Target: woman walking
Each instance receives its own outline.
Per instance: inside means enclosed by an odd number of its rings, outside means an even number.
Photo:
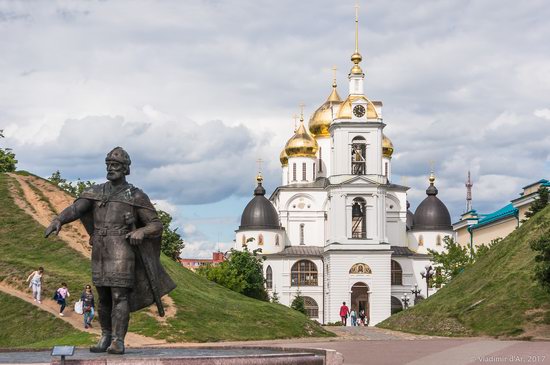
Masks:
[[[44,269],[43,267],[39,267],[37,271],[33,271],[28,277],[25,282],[30,282],[29,287],[32,288],[33,298],[35,302],[41,303],[42,275],[43,277]]]
[[[60,288],[57,289],[55,298],[58,304],[61,305],[59,314],[60,316],[64,316],[63,312],[66,306],[66,298],[70,296],[66,283],[62,283]]]
[[[92,322],[94,316],[95,310],[94,296],[90,285],[86,285],[85,290],[82,294],[81,297],[83,308],[84,328],[92,327],[91,321]]]

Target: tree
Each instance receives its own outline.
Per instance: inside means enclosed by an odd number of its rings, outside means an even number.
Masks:
[[[500,237],[495,239],[491,240],[489,244],[484,244],[478,245],[472,253],[473,253],[473,259],[476,260],[486,255],[495,245],[499,243],[503,239]]]
[[[444,237],[445,250],[441,253],[428,249],[428,251],[432,256],[432,260],[436,268],[440,268],[441,275],[435,275],[432,279],[432,284],[439,285],[446,284],[463,271],[466,267],[472,263],[474,259],[469,253],[467,248],[460,245],[452,238],[448,236]]]
[[[305,301],[302,295],[300,290],[299,289],[296,293],[294,298],[291,304],[291,308],[304,314],[306,314],[305,305]]]
[[[533,202],[530,206],[528,211],[525,214],[526,219],[522,220],[522,224],[524,222],[546,207],[549,202],[549,192],[548,188],[544,186],[540,186],[538,190],[538,196]]]
[[[538,239],[530,243],[531,249],[537,252],[535,259],[536,264],[534,270],[535,275],[534,276],[541,286],[549,292],[550,292],[550,235],[548,231],[545,235],[543,235]]]
[[[57,186],[64,191],[75,197],[80,196],[83,191],[88,188],[94,185],[96,183],[92,181],[81,181],[79,177],[75,183],[68,181],[62,177],[60,172],[61,171],[57,170],[47,179],[51,182]]]
[[[215,266],[210,265],[197,269],[198,274],[227,288],[240,293],[249,297],[265,301],[269,301],[269,297],[265,288],[265,279],[263,273],[263,263],[264,258],[257,255],[262,249],[256,249],[251,252],[245,245],[242,252],[232,249],[227,260]]]
[[[10,148],[0,148],[0,172],[11,172],[15,171],[16,167],[16,164],[19,162],[15,159],[15,155]],[[0,138],[4,138],[3,131],[4,130],[0,130]]]
[[[171,215],[164,211],[157,209],[158,216],[163,225],[163,230],[161,248],[162,252],[173,260],[178,261],[182,250],[185,246],[184,242],[177,230],[179,228],[171,229],[170,225],[173,219]]]

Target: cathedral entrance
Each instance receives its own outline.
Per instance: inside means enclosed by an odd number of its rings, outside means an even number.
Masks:
[[[357,318],[359,318],[362,309],[365,313],[367,325],[370,318],[369,293],[369,289],[368,285],[362,282],[360,282],[353,285],[351,289],[351,310],[355,310],[357,314]]]

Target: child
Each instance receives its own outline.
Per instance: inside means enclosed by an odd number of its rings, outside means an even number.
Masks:
[[[57,303],[61,305],[59,314],[60,316],[64,316],[63,312],[66,306],[66,298],[70,296],[66,283],[62,283],[60,288],[57,289],[56,293],[57,299]]]
[[[44,270],[44,268],[43,267],[39,267],[37,271],[33,271],[28,277],[26,281],[27,282],[31,281],[30,282],[29,287],[33,289],[32,290],[34,301],[39,303],[40,305],[41,303],[41,296],[42,278]]]

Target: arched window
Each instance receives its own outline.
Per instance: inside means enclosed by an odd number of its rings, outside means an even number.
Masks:
[[[312,261],[306,260],[300,260],[293,265],[291,271],[291,286],[317,286],[318,280],[318,274],[316,265]]]
[[[242,242],[242,245],[245,245],[246,243],[246,237],[243,233],[242,237],[242,241],[241,239]]]
[[[437,246],[441,246],[441,236],[439,235],[437,235],[436,240],[436,244]]]
[[[314,299],[310,297],[305,296],[303,297],[305,306],[306,314],[309,318],[318,318],[319,314],[319,309],[318,305]]]
[[[301,224],[300,225],[300,245],[305,245],[305,224],[303,223]]]
[[[266,288],[268,289],[272,289],[273,283],[273,275],[271,266],[268,266],[266,270]]]
[[[391,299],[391,313],[392,315],[399,312],[403,310],[402,302],[396,297],[392,296]]]
[[[364,199],[360,198],[354,198],[352,206],[352,239],[366,239],[366,221],[365,217],[366,209],[366,203]]]
[[[388,162],[385,162],[385,169],[384,174],[387,179],[388,177]]]
[[[258,245],[263,245],[264,243],[264,236],[261,234],[259,234],[258,239]]]
[[[358,175],[362,175],[366,173],[366,142],[364,138],[360,136],[353,138],[351,148],[351,168],[352,174]]]
[[[316,169],[316,165],[317,164],[313,163],[312,175],[313,179],[312,178],[313,182],[315,179]]]
[[[307,166],[305,162],[303,163],[302,164],[302,181],[306,181],[307,179],[307,172],[306,170]]]
[[[291,180],[296,181],[297,175],[296,177],[297,173],[296,163],[293,163],[293,179]]]
[[[423,246],[424,244],[424,240],[423,235],[420,235],[418,239],[418,244],[419,246]]]
[[[278,233],[275,237],[275,245],[278,246],[280,245],[280,239]]]
[[[397,262],[393,260],[391,260],[391,285],[403,285],[402,282],[402,270],[401,265]]]
[[[323,148],[319,147],[319,172],[323,172],[322,163],[323,159],[322,161],[322,149]]]

